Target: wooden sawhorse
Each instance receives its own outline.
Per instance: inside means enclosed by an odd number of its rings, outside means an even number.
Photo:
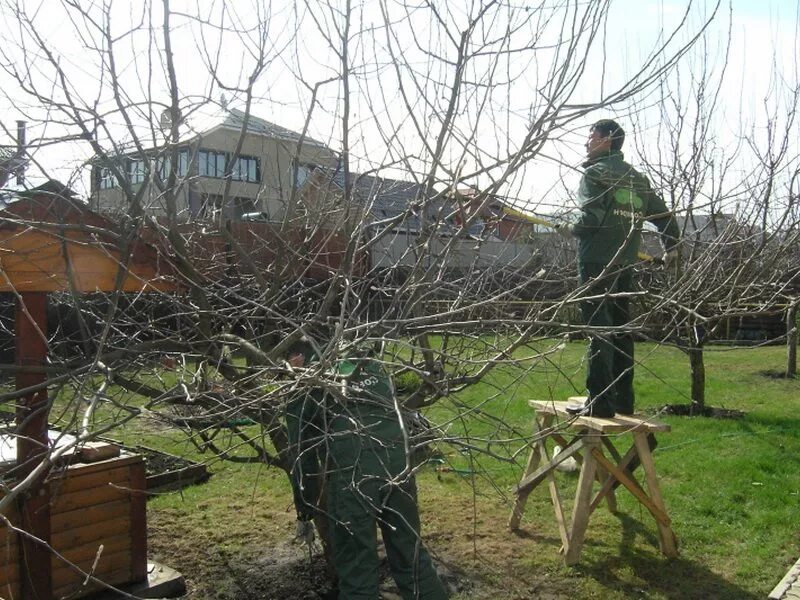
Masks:
[[[533,443],[524,476],[516,487],[516,499],[509,522],[509,529],[517,531],[528,496],[535,487],[547,479],[562,542],[565,564],[570,565],[578,564],[590,516],[605,498],[612,513],[616,511],[615,482],[622,484],[654,517],[658,526],[660,551],[667,557],[678,556],[677,541],[663,502],[648,439],[649,435],[670,431],[670,426],[637,416],[618,415],[609,419],[583,416],[578,417],[568,414],[565,407],[572,402],[560,402],[532,400],[528,403],[537,411]],[[570,456],[582,462],[572,515],[568,526],[554,474],[556,467]],[[622,457],[609,440],[608,434],[624,434],[633,433],[633,444]],[[625,469],[636,455],[645,473],[647,493]],[[549,438],[563,448],[555,457],[549,457],[546,443]],[[592,497],[594,479],[600,480],[600,490]],[[608,459],[603,451],[605,447],[612,459]]]

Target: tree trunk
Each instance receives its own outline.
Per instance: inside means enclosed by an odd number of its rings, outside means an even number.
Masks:
[[[796,376],[797,366],[797,329],[796,322],[798,305],[795,300],[788,308],[786,314],[787,346],[786,378],[793,378]]]
[[[695,411],[701,412],[705,407],[705,371],[703,349],[701,345],[690,347],[688,352],[689,356],[691,375],[691,395],[692,403],[691,414],[695,414]]]

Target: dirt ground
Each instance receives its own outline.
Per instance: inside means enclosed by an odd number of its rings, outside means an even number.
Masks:
[[[307,547],[288,540],[271,545],[266,543],[247,552],[228,553],[223,545],[215,547],[197,546],[192,553],[191,542],[185,536],[175,537],[157,523],[150,527],[150,548],[162,557],[181,556],[182,572],[187,580],[187,599],[243,600],[292,599],[321,600],[336,600],[337,594],[333,578],[328,574],[321,550],[317,545],[310,553]],[[456,573],[439,560],[436,568],[452,596],[473,598],[476,585],[463,573]],[[381,547],[381,600],[401,599],[391,577],[385,556]]]
[[[189,600],[273,600],[296,599],[329,600],[337,597],[319,548],[310,557],[306,548],[291,541],[294,524],[292,514],[253,512],[245,519],[232,517],[231,523],[212,527],[199,527],[203,510],[189,510],[185,512],[171,509],[148,512],[150,557],[179,570],[186,577]],[[474,511],[469,499],[452,498],[453,504],[447,511],[423,510],[425,543],[434,558],[437,569],[453,600],[508,600],[536,598],[551,600],[572,598],[575,590],[563,573],[540,573],[536,576],[517,560],[543,540],[524,534],[511,541],[504,523],[496,522],[497,511],[482,510]],[[381,572],[382,600],[400,600],[384,557]],[[453,528],[453,512],[466,515],[460,526]],[[234,522],[250,522],[250,530],[238,529]],[[232,509],[238,511],[243,508],[237,504]]]

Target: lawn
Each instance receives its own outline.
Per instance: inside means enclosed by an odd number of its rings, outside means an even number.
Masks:
[[[785,359],[784,347],[741,349],[710,347],[706,353],[708,405],[744,410],[745,418],[724,420],[667,416],[659,417],[672,426],[672,432],[661,435],[654,455],[665,501],[680,543],[680,558],[669,560],[659,555],[654,521],[627,493],[618,492],[619,512],[615,516],[602,507],[591,518],[580,566],[565,568],[558,553],[560,542],[546,489],[540,487],[530,496],[519,534],[509,533],[505,526],[513,499],[512,490],[525,465],[525,438],[530,435],[532,416],[527,399],[562,399],[575,393],[582,379],[584,343],[568,343],[546,361],[524,361],[523,367],[503,367],[483,382],[437,404],[427,416],[476,450],[467,452],[451,444],[436,448],[446,463],[433,462],[421,468],[418,479],[425,540],[437,560],[449,571],[459,591],[456,598],[739,598],[764,598],[800,553],[800,381],[769,377],[764,371],[781,369]],[[191,598],[284,598],[287,593],[275,587],[275,577],[308,578],[308,590],[319,584],[319,567],[289,542],[295,525],[289,486],[283,473],[261,466],[210,461],[213,476],[208,483],[152,498],[148,505],[150,554],[187,575]],[[655,413],[663,405],[688,402],[689,379],[687,358],[677,350],[640,343],[637,347],[637,410]],[[118,434],[130,441],[142,441],[205,461],[175,432],[155,428],[152,422],[134,421]],[[565,483],[574,487],[578,476],[568,473]]]

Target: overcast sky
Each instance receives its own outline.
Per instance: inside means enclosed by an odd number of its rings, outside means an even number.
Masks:
[[[258,41],[253,20],[268,22],[268,64],[258,82],[252,113],[297,131],[303,127],[309,105],[309,84],[337,76],[337,57],[325,46],[323,32],[333,32],[336,19],[313,3],[313,12],[303,3],[272,1],[259,9],[260,3],[242,0],[227,3],[226,23],[240,30],[235,37],[176,15],[173,19],[173,40],[181,92],[189,99],[208,97],[218,102],[223,92],[209,77],[197,48],[222,49],[215,60],[222,83],[232,86],[245,80],[254,63],[252,51]],[[707,79],[719,78],[728,53],[722,98],[715,109],[715,134],[722,145],[735,144],[744,132],[757,132],[765,126],[766,108],[777,101],[773,84],[776,71],[782,80],[797,85],[798,25],[798,0],[733,0],[732,17],[724,5],[697,50],[682,62],[682,84],[705,68]],[[419,91],[421,100],[410,113],[402,107],[389,60],[377,45],[388,36],[384,31],[369,32],[369,26],[382,24],[381,3],[371,0],[359,5],[360,35],[353,35],[352,60],[359,73],[352,79],[351,140],[357,170],[366,170],[397,159],[397,146],[410,155],[419,155],[423,141],[409,130],[414,111],[425,114],[424,95],[442,92],[434,86]],[[565,127],[517,177],[510,178],[501,191],[531,207],[547,210],[560,206],[577,183],[587,126],[596,118],[611,116],[619,119],[639,142],[628,144],[628,155],[636,163],[640,149],[652,163],[663,122],[652,94],[591,115]],[[687,1],[612,0],[609,18],[588,59],[584,79],[572,97],[572,103],[593,102],[636,70],[669,31],[684,17]],[[37,28],[69,73],[73,91],[93,99],[99,70],[90,47],[103,42],[97,35],[86,35],[91,26],[73,19],[54,0],[24,1],[25,12],[35,17]],[[543,66],[519,55],[501,66],[517,81],[492,96],[490,108],[499,118],[472,122],[481,144],[500,153],[525,127]],[[142,18],[142,2],[114,2],[113,24],[120,73],[133,101],[147,99],[166,100],[158,73],[152,73],[149,30],[126,34],[130,23]],[[416,49],[415,35],[445,53],[449,40],[431,41],[437,34],[428,13],[400,11],[389,2],[390,18],[397,18],[393,43],[419,72],[438,67]],[[63,132],[57,117],[37,123],[45,113],[5,76],[0,106],[3,126],[13,130],[15,119],[31,119],[29,138],[41,140],[57,139]],[[318,92],[319,103],[310,125],[310,136],[341,148],[341,86],[337,80],[323,85]],[[36,150],[36,158],[50,175],[79,184],[74,173],[90,154],[86,144],[57,144]],[[11,42],[32,48],[29,38],[14,27],[8,1],[2,0],[6,29],[2,40],[7,59],[21,64],[20,51]],[[688,16],[688,30],[696,30],[714,5],[710,0],[694,2]],[[188,0],[172,5],[192,13],[199,6],[210,15],[219,15],[224,4],[213,0],[196,3]],[[397,129],[392,153],[376,131],[375,124]],[[439,2],[439,8],[452,23],[459,24],[459,4]],[[456,151],[446,159],[468,172],[477,165]],[[120,115],[109,115],[109,125],[116,133],[123,124]],[[487,38],[509,24],[496,21],[487,27]],[[241,107],[241,98],[227,90],[226,97],[233,107]],[[52,81],[52,74],[41,72],[38,82]],[[478,61],[474,76],[485,76]],[[395,168],[386,172],[395,177],[403,172]],[[156,30],[153,44],[163,46]],[[676,42],[686,41],[688,34],[680,33]],[[486,178],[476,178],[474,184],[486,185]],[[34,73],[42,62],[30,61]],[[160,21],[158,5],[152,19]],[[31,182],[40,177],[31,169]],[[42,86],[41,94],[55,93]],[[14,143],[7,134],[2,143]],[[111,99],[104,93],[101,104]]]

